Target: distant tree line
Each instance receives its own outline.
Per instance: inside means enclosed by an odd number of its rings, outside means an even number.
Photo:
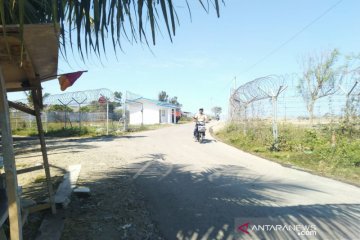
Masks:
[[[175,96],[170,98],[168,94],[167,95],[166,91],[160,91],[158,95],[158,100],[162,102],[165,102],[173,104],[179,107],[183,106],[179,103],[178,98],[179,97]]]

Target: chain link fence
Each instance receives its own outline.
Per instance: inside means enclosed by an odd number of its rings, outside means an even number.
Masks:
[[[244,135],[249,131],[268,131],[270,126],[275,143],[278,139],[278,132],[285,131],[287,126],[309,129],[318,129],[326,127],[331,131],[335,128],[343,128],[347,131],[360,128],[360,85],[359,80],[353,78],[345,80],[340,84],[334,86],[331,93],[315,99],[311,115],[309,106],[300,91],[298,85],[298,79],[287,76],[266,76],[249,82],[237,88],[232,90],[229,101],[229,118],[230,122],[235,123],[243,129]]]
[[[41,117],[45,132],[66,128],[90,128],[97,133],[112,133],[123,129],[123,113],[122,104],[120,99],[116,99],[113,92],[107,89],[97,89],[93,90],[75,92],[71,92],[63,94],[49,95],[44,97],[44,108]],[[26,113],[12,109],[11,110],[10,118],[11,120],[11,125],[15,133],[30,132],[36,132],[36,122],[35,117]],[[17,100],[16,102],[26,105],[31,108],[31,98]]]

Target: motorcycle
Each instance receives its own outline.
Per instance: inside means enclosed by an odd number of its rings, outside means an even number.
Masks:
[[[203,142],[205,136],[206,128],[205,126],[205,122],[196,122],[196,126],[197,130],[196,132],[196,136],[195,136],[198,142],[201,143]]]

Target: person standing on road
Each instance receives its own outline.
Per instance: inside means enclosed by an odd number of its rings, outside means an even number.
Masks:
[[[207,115],[204,114],[204,109],[202,108],[200,108],[198,113],[193,117],[196,123],[195,126],[193,134],[196,139],[197,134],[197,130],[198,122],[204,123],[208,121],[208,119]]]

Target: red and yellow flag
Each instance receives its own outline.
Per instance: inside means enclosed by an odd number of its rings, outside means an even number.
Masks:
[[[87,72],[85,71],[79,71],[77,72],[69,73],[58,76],[60,77],[58,78],[61,89],[61,91],[65,91],[68,87],[72,86],[77,79],[81,76],[83,72]]]

